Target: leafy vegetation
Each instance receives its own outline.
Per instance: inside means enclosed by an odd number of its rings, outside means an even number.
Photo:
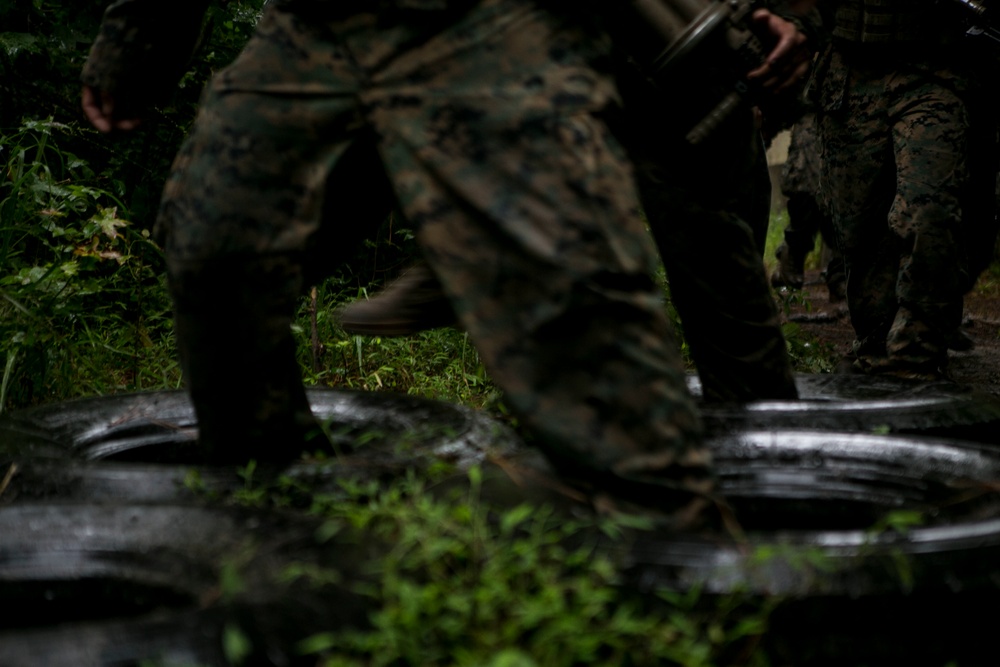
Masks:
[[[336,628],[304,639],[298,649],[325,667],[352,667],[386,665],[510,665],[524,667],[588,665],[766,665],[765,653],[754,650],[767,627],[767,616],[776,600],[755,600],[745,595],[705,596],[697,586],[683,593],[664,590],[654,597],[633,595],[621,586],[620,568],[611,551],[597,547],[620,539],[629,531],[650,529],[639,519],[573,519],[545,505],[495,506],[482,495],[482,471],[474,467],[468,471],[468,483],[445,495],[431,489],[439,474],[405,476],[386,484],[341,480],[337,492],[312,494],[309,512],[325,520],[318,537],[351,541],[360,530],[370,551],[372,540],[385,545],[381,557],[371,560],[366,577],[352,585],[356,592],[373,600],[375,610],[366,629]],[[344,582],[337,571],[292,565],[276,576],[282,581],[309,580],[319,586]],[[273,486],[267,501],[283,506],[297,502],[290,497],[307,489],[287,479]],[[232,499],[258,507],[262,497],[241,490]]]
[[[48,119],[25,122],[17,131],[0,138],[6,180],[0,186],[0,346],[6,360],[0,390],[0,409],[84,394],[112,393],[124,389],[177,386],[179,379],[170,338],[169,305],[162,276],[160,251],[149,239],[148,232],[136,230],[122,214],[124,207],[117,195],[101,188],[96,175],[80,157],[59,148],[59,137],[80,134],[77,128]]]

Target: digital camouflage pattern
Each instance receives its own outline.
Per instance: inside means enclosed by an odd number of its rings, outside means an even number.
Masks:
[[[782,193],[786,196],[801,193],[817,196],[820,190],[820,164],[821,146],[819,140],[815,112],[807,111],[796,122],[791,129],[787,157],[782,167],[780,186]]]
[[[523,0],[481,0],[456,11],[442,6],[418,10],[382,3],[377,12],[345,9],[346,2],[270,2],[250,42],[234,64],[219,73],[207,88],[198,119],[176,162],[165,190],[157,231],[166,251],[184,367],[205,444],[233,460],[283,447],[291,457],[301,449],[287,434],[307,435],[313,427],[294,360],[289,328],[296,303],[305,286],[336,264],[354,241],[367,235],[395,203],[415,226],[418,244],[508,403],[537,444],[562,467],[635,489],[648,482],[661,498],[672,489],[699,493],[711,490],[710,457],[701,444],[701,425],[653,276],[656,257],[636,204],[630,164],[598,115],[617,100],[611,77],[596,65],[606,56],[606,44],[564,13]]]
[[[847,298],[856,338],[854,348],[858,365],[865,369],[934,376],[942,372],[947,362],[946,339],[960,324],[963,294],[969,285],[967,255],[963,228],[962,199],[968,193],[970,136],[969,96],[975,87],[973,71],[976,60],[956,47],[938,49],[923,41],[911,46],[913,26],[909,21],[898,23],[907,30],[895,44],[883,34],[876,45],[836,38],[819,63],[816,76],[822,145],[822,183],[840,240],[848,273]],[[883,14],[891,3],[881,2],[844,2],[837,11],[876,4]],[[913,12],[917,3],[895,2],[896,11]],[[928,7],[921,5],[925,22],[938,19]]]

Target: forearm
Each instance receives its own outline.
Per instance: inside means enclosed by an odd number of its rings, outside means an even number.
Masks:
[[[147,95],[153,92],[152,87],[167,87],[175,85],[200,38],[204,14],[209,4],[209,0],[174,0],[170,2],[147,0],[117,0],[107,8],[98,34],[92,46],[82,74],[82,83],[97,90],[119,92],[128,89],[140,89]]]

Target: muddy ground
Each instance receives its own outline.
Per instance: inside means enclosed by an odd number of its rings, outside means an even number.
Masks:
[[[975,347],[968,352],[949,352],[949,373],[954,381],[1000,396],[1000,272],[989,270],[981,277],[975,289],[966,297],[963,326],[965,331],[975,342]],[[798,324],[803,334],[815,338],[820,345],[829,345],[834,352],[841,356],[849,351],[853,335],[845,303],[830,304],[824,281],[822,281],[818,270],[807,270],[805,286],[802,293],[803,299],[789,299],[786,317]]]

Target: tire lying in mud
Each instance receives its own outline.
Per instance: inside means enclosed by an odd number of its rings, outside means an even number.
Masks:
[[[368,561],[358,546],[346,542],[325,548],[314,538],[317,522],[296,517],[246,509],[46,503],[0,508],[0,663],[6,667],[103,667],[148,664],[179,665],[294,665],[302,661],[294,646],[308,635],[335,627],[351,627],[365,620],[369,600],[347,587],[327,581],[281,579],[288,567],[321,567],[334,558],[344,582],[361,581],[361,564]],[[225,654],[224,634],[236,632],[246,640],[243,661],[233,661]]]
[[[822,431],[757,431],[711,439],[721,496],[727,500],[749,541],[721,540],[716,534],[693,540],[670,534],[661,545],[656,535],[648,535],[636,542],[630,556],[646,584],[685,587],[697,583],[707,592],[725,593],[743,590],[787,596],[898,593],[901,589],[944,586],[953,591],[984,585],[1000,586],[994,565],[1000,554],[1000,453],[995,448],[970,442],[927,437],[838,433]],[[762,566],[746,548],[760,544],[813,549],[823,554],[830,571],[821,572],[778,558]],[[867,573],[866,566],[884,556],[911,555],[914,568],[903,583],[882,571]],[[901,527],[892,517],[907,516]],[[920,568],[923,561],[932,564],[926,571]]]
[[[721,404],[701,404],[701,410],[710,433],[733,433],[750,430],[818,429],[851,432],[875,432],[940,436],[996,444],[1000,425],[1000,399],[951,382],[919,382],[895,377],[842,374],[797,374],[796,379],[800,399],[796,401],[776,400],[758,401],[743,405]],[[696,376],[690,376],[689,387],[696,397],[700,397],[700,384]]]
[[[712,438],[722,495],[730,502],[746,536],[737,538],[722,530],[682,534],[667,529],[627,530],[624,539],[610,539],[598,530],[583,536],[621,565],[621,590],[655,603],[659,589],[701,590],[706,597],[741,595],[757,601],[781,599],[765,639],[780,664],[944,663],[976,664],[982,642],[993,642],[983,605],[1000,598],[996,563],[1000,557],[1000,455],[990,447],[946,439],[823,432],[767,431]],[[338,586],[320,589],[274,584],[289,562],[309,562],[336,572],[335,581],[359,581],[359,569],[384,547],[339,533],[321,546],[312,538],[316,524],[258,511],[228,508],[62,503],[17,503],[0,510],[0,664],[13,666],[42,664],[104,667],[166,657],[179,664],[229,665],[219,646],[226,627],[237,627],[253,641],[252,651],[268,664],[294,663],[294,642],[311,633],[335,630],[364,617],[366,603]],[[501,506],[519,505],[532,491],[507,463],[532,466],[541,474],[551,474],[539,458],[511,451],[509,461],[486,460],[480,501]],[[242,586],[234,594],[221,584],[226,568],[236,568]],[[392,457],[391,443],[372,448]],[[898,519],[905,511],[919,516],[921,521]]]
[[[796,376],[800,401],[759,401],[748,405],[706,404],[701,406],[711,434],[766,429],[826,429],[850,432],[880,432],[938,435],[993,443],[1000,424],[1000,400],[949,382],[921,383],[890,377],[826,374],[800,374]],[[67,458],[124,462],[200,464],[200,454],[196,445],[197,426],[190,401],[183,391],[159,391],[80,399],[38,407],[0,416],[0,464],[19,459],[63,461]],[[334,443],[351,449],[359,443],[399,442],[461,459],[465,455],[479,460],[485,447],[509,446],[517,440],[507,429],[480,413],[450,403],[397,394],[314,388],[307,391],[314,414],[324,423]],[[689,376],[691,393],[700,396],[698,376]]]
[[[29,499],[72,498],[106,502],[169,502],[196,497],[189,487],[210,491],[228,491],[245,483],[234,474],[235,467],[204,466],[197,444],[197,424],[189,398],[184,391],[160,391],[79,399],[18,411],[0,417],[0,493]],[[488,452],[514,447],[519,441],[509,429],[481,413],[455,404],[398,394],[321,389],[307,391],[312,409],[336,447],[364,452],[362,457],[348,457],[337,470],[349,475],[349,464],[364,461],[365,471],[386,468],[389,475],[407,462],[423,465],[442,460],[465,468],[484,459]],[[334,462],[290,470],[300,475],[322,471]]]
[[[10,452],[40,458],[47,456],[63,458],[68,450],[79,459],[179,463],[199,463],[199,454],[196,447],[197,424],[189,398],[184,391],[160,391],[88,398],[40,406],[5,415],[0,421],[0,445]],[[310,389],[307,393],[314,414],[324,424],[335,444],[351,447],[359,442],[401,442],[421,447],[433,447],[443,452],[460,451],[487,443],[493,444],[507,436],[496,422],[475,411],[451,403],[398,394],[328,389]]]

